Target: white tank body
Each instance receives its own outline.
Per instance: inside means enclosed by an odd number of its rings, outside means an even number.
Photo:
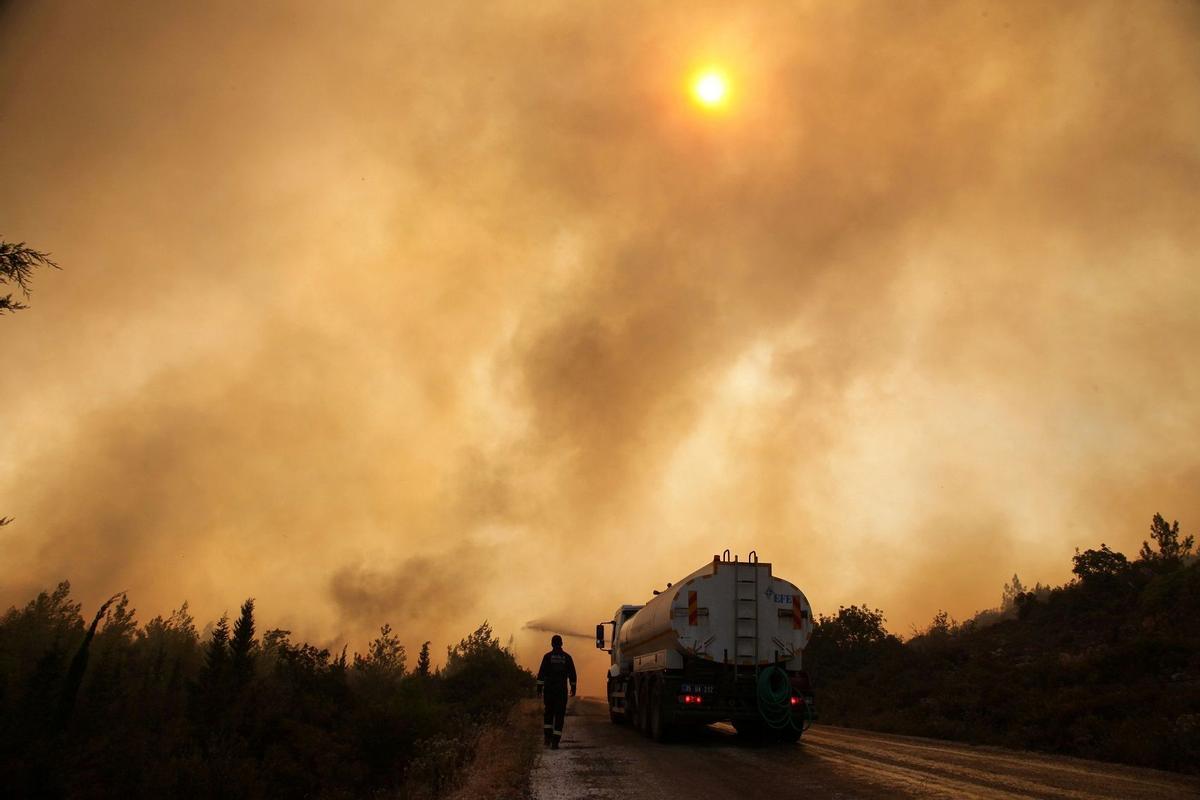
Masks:
[[[802,652],[812,634],[812,611],[807,599],[794,584],[772,575],[769,563],[723,561],[717,558],[666,589],[620,626],[617,636],[614,668],[621,664],[636,671],[680,667],[687,656],[723,663],[743,665],[761,665],[785,662],[788,669],[799,669]]]

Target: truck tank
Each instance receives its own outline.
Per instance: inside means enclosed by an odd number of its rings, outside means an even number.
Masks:
[[[772,574],[771,564],[759,562],[753,550],[744,562],[726,552],[661,592],[644,605],[621,605],[611,621],[596,625],[596,646],[612,654],[606,686],[610,716],[615,723],[627,722],[660,742],[668,738],[673,730],[725,721],[750,738],[795,742],[817,716],[811,685],[802,665],[803,651],[813,633],[813,614],[806,596],[793,584]],[[612,625],[611,647],[605,634],[607,625]]]
[[[773,575],[770,563],[759,563],[753,553],[747,562],[727,561],[719,556],[660,593],[619,626],[615,647],[614,671],[630,668],[634,671],[680,668],[687,657],[719,663],[752,666],[776,664],[799,671],[802,653],[813,631],[812,609],[805,595],[792,583]]]

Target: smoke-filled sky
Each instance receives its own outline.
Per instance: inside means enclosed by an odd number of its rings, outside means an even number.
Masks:
[[[255,595],[261,621],[318,641],[362,643],[381,622],[392,622],[410,648],[455,641],[487,617],[532,665],[547,634],[521,628],[530,619],[581,631],[726,549],[757,553],[805,590],[818,613],[859,602],[881,607],[901,634],[945,608],[960,618],[997,603],[1004,580],[1063,582],[1075,547],[1137,548],[1156,510],[1195,531],[1200,513],[1200,10],[1196,2],[943,3],[451,2],[435,3],[13,2],[0,9],[0,236],[51,251],[63,270],[36,274],[30,309],[0,320],[0,512],[17,520],[0,531],[0,607],[69,577],[85,604],[126,589],[144,619],[188,601],[202,622]],[[703,65],[720,64],[731,81],[728,107],[708,113],[688,99],[687,78]],[[580,665],[597,676],[604,665],[594,650]]]

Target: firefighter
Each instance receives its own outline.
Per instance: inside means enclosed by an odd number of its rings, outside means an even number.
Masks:
[[[577,676],[572,657],[562,650],[562,637],[556,634],[551,639],[552,650],[544,655],[537,676],[537,694],[544,699],[544,744],[554,749],[558,749],[563,730],[568,693],[567,685],[570,684],[570,696],[575,696],[577,687]]]

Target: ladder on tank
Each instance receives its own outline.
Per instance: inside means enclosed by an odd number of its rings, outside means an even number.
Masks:
[[[758,611],[759,593],[759,571],[757,554],[752,551],[745,562],[734,562],[735,589],[734,593],[735,643],[734,674],[736,678],[739,665],[744,665],[744,658],[756,669],[759,663],[758,650],[759,642]]]

